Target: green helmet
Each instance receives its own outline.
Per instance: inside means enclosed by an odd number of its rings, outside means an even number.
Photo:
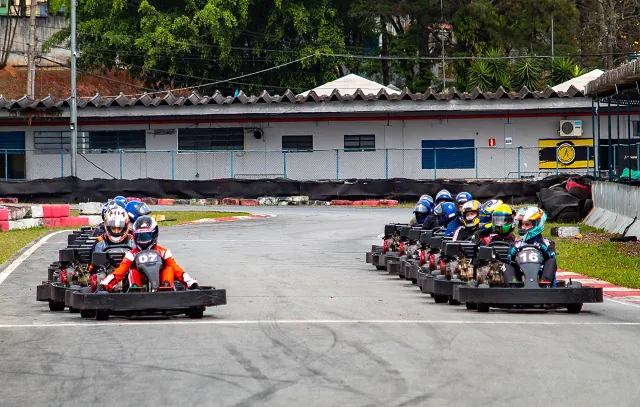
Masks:
[[[496,233],[503,236],[509,235],[513,231],[514,227],[514,220],[513,211],[511,207],[505,204],[500,204],[493,210],[491,224],[492,222],[492,230]]]

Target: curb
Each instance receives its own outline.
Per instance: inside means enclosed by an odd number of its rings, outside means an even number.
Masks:
[[[200,219],[195,221],[183,222],[179,223],[179,225],[195,225],[217,223],[221,223],[237,221],[245,220],[258,219],[264,219],[276,217],[278,215],[272,214],[253,214],[246,216],[234,216],[228,217],[210,218]]]
[[[606,281],[572,272],[563,270],[558,270],[556,274],[557,278],[566,279],[571,279],[579,282],[584,286],[588,287],[603,288],[603,295],[610,298],[617,298],[617,299],[629,297],[638,297],[637,300],[640,301],[640,289],[634,289],[615,285]]]
[[[170,199],[147,197],[142,198],[130,197],[126,199],[129,201],[141,201],[151,205],[187,205],[216,206],[220,205],[227,206],[332,206],[349,206],[396,207],[400,203],[396,200],[388,199],[379,199],[359,200],[355,201],[338,199],[329,201],[312,200],[307,196],[290,196],[288,197],[261,197],[256,199],[234,198],[229,198],[217,199],[213,198],[201,199]]]

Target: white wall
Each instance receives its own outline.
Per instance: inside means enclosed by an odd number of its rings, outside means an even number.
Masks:
[[[557,138],[560,117],[537,117],[533,118],[509,118],[384,121],[329,121],[257,124],[227,124],[220,126],[213,124],[183,125],[192,128],[224,127],[241,126],[247,128],[257,127],[263,129],[264,137],[258,141],[249,133],[245,138],[246,152],[179,153],[167,151],[177,149],[177,133],[160,134],[148,129],[146,140],[148,150],[165,150],[156,152],[122,154],[122,167],[119,153],[84,155],[91,163],[81,157],[78,158],[78,175],[85,179],[106,177],[99,167],[118,179],[122,173],[122,178],[209,179],[234,177],[243,178],[276,177],[285,175],[292,179],[336,179],[336,161],[339,179],[401,177],[422,179],[445,178],[516,178],[518,170],[518,153],[516,147],[523,147],[520,152],[520,175],[531,175],[538,172],[538,139]],[[462,139],[473,138],[478,149],[476,169],[422,170],[421,141],[432,139]],[[59,177],[61,173],[60,155],[44,155],[27,152],[27,179]],[[281,140],[283,135],[313,135],[314,150],[327,150],[310,153],[281,153]],[[344,134],[375,134],[377,152],[354,152],[334,151],[344,148]],[[33,149],[33,132],[54,129],[32,128],[6,128],[6,130],[26,130],[26,149]],[[591,116],[567,118],[583,120],[583,138],[591,138]],[[64,176],[70,175],[70,159],[68,155],[64,159]],[[139,125],[112,126],[108,129],[140,129]],[[607,118],[603,117],[601,124],[602,138],[606,134]],[[496,138],[497,148],[487,148],[488,138]],[[82,131],[106,129],[98,126],[83,126]],[[153,129],[172,129],[172,125],[154,126]],[[505,137],[512,137],[513,143],[505,146]],[[621,121],[621,133],[626,131],[626,121]],[[571,172],[587,172],[580,169]]]

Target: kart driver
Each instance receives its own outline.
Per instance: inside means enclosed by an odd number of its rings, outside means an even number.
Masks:
[[[480,201],[472,200],[466,202],[462,207],[460,219],[459,219],[463,226],[457,228],[453,236],[453,241],[469,241],[472,237],[478,230],[480,222],[479,215],[480,205],[481,207]]]
[[[164,261],[164,268],[161,272],[160,279],[161,286],[166,287],[173,287],[175,278],[191,290],[200,288],[196,280],[184,271],[176,262],[170,250],[164,248],[157,243],[159,235],[159,229],[155,220],[149,216],[140,216],[133,225],[133,235],[135,243],[135,247],[131,251],[127,252],[122,262],[117,269],[103,280],[98,287],[98,292],[110,291],[122,280],[128,272],[130,287],[142,287],[142,279],[140,273],[133,267],[135,258],[138,253],[144,250],[152,250],[157,252]]]
[[[97,238],[97,242],[94,246],[93,252],[104,252],[113,247],[128,247],[131,249],[135,248],[135,244],[133,238],[130,233],[130,226],[129,217],[125,211],[120,206],[116,205],[116,206],[108,210],[104,218],[104,233]]]
[[[478,245],[483,246],[489,245],[492,242],[505,242],[511,245],[515,244],[516,238],[513,233],[514,227],[514,212],[512,208],[505,204],[500,204],[492,210],[491,221],[482,227],[482,223],[479,230],[476,234],[470,239]]]
[[[413,211],[414,217],[409,221],[408,226],[419,226],[423,225],[427,217],[431,213],[430,208],[428,202],[419,202],[415,206]]]
[[[504,279],[507,284],[522,274],[516,262],[516,257],[519,252],[524,246],[531,245],[535,246],[543,255],[542,272],[542,281],[549,283],[555,288],[557,265],[554,242],[543,237],[542,234],[547,216],[543,210],[534,206],[529,206],[519,210],[516,217],[516,221],[520,240],[516,241],[509,251],[508,262],[503,271]]]
[[[440,229],[445,231],[444,236],[446,237],[453,236],[456,229],[450,230],[450,225],[454,223],[455,219],[457,219],[457,213],[455,209],[455,204],[451,202],[445,202],[436,206],[434,210],[434,215],[438,220],[440,227]]]

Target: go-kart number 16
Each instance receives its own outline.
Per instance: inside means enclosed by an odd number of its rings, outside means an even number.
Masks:
[[[527,263],[539,263],[540,261],[539,253],[537,251],[531,250],[527,250],[520,252],[518,255],[518,263],[522,264]]]

